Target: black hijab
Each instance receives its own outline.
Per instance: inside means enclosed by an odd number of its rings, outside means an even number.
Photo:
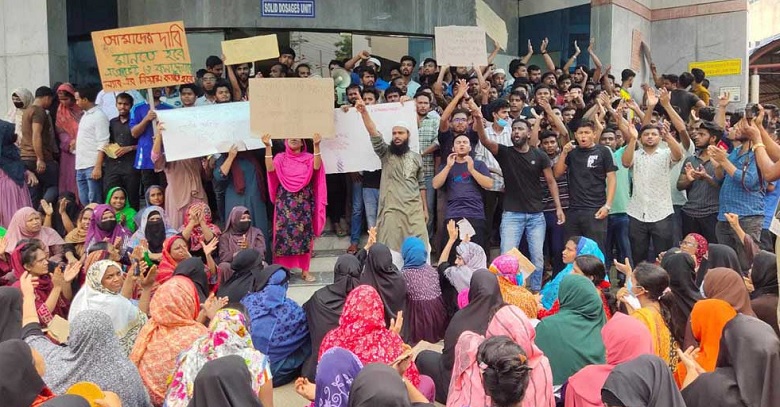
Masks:
[[[244,249],[235,254],[230,265],[233,274],[222,284],[221,284],[217,292],[218,297],[228,296],[230,302],[240,302],[245,295],[251,292],[256,280],[259,276],[262,270],[262,263],[263,259],[261,253],[254,249]]]
[[[401,377],[396,370],[382,363],[373,363],[365,366],[355,378],[352,383],[349,395],[349,407],[412,407],[406,387]]]
[[[221,357],[210,361],[201,368],[194,381],[193,395],[187,407],[263,407],[252,387],[251,377],[245,361],[241,356],[235,355]]]
[[[21,335],[22,299],[19,289],[12,287],[0,287],[0,342],[12,339],[21,339]]]
[[[744,276],[740,262],[736,252],[734,249],[728,246],[720,244],[709,244],[708,255],[705,263],[704,261],[700,267],[696,277],[696,283],[700,288],[709,269],[712,269],[720,267],[729,268],[736,271],[740,274]]]
[[[759,319],[742,314],[738,314],[724,327],[715,371],[701,375],[682,392],[689,407],[712,407],[715,400],[721,401],[716,405],[731,406],[767,407],[780,405],[780,341],[770,326]],[[727,404],[724,397],[728,397],[732,402]]]
[[[52,216],[52,226],[61,236],[65,236],[68,232],[66,230],[61,216],[59,212],[59,200],[65,199],[67,203],[66,206],[66,212],[75,227],[78,227],[77,224],[79,220],[78,217],[81,209],[77,202],[76,195],[72,192],[63,192],[59,194],[59,199],[54,203],[52,205],[54,212]]]
[[[25,181],[25,165],[21,159],[19,149],[14,142],[17,138],[21,138],[21,135],[15,135],[15,126],[11,123],[0,119],[0,169],[14,182],[20,187],[24,185]]]
[[[205,270],[205,267],[200,257],[191,257],[179,263],[174,271],[173,275],[183,276],[188,278],[195,284],[201,304],[208,298],[208,277]]]
[[[673,253],[666,253],[660,265],[668,272],[670,279],[669,287],[673,295],[672,323],[677,332],[672,332],[675,338],[678,342],[682,341],[685,335],[685,326],[690,316],[693,307],[698,300],[703,299],[695,282],[696,277],[695,270],[695,259],[690,254],[678,251]]]
[[[777,259],[775,254],[765,251],[759,251],[754,258],[751,274],[751,280],[755,289],[750,295],[752,300],[764,295],[771,295],[778,296],[778,292]]]
[[[347,296],[360,282],[361,269],[359,261],[354,255],[344,254],[337,259],[334,269],[334,279],[333,283],[316,291],[312,296],[303,306],[305,312],[312,344],[312,353],[305,363],[303,369],[303,375],[314,381],[320,345],[325,335],[331,330],[339,326],[339,320]]]
[[[286,268],[278,264],[272,264],[263,268],[260,272],[255,274],[255,275],[251,292],[258,292],[262,290],[266,286],[267,286],[270,279],[278,270],[284,270],[286,274],[286,279],[279,284],[285,284],[290,278],[290,271]]]
[[[392,259],[392,255],[388,247],[382,244],[377,243],[372,245],[368,253],[363,272],[360,278],[360,283],[370,285],[376,289],[382,299],[384,306],[385,325],[389,324],[391,320],[395,318],[398,311],[405,311],[406,307],[406,301],[407,289],[405,280],[399,271],[394,265]]]
[[[82,397],[77,395],[72,395],[66,394],[53,398],[42,404],[42,407],[90,407],[90,403],[86,399]]]
[[[12,406],[30,406],[46,387],[45,383],[38,373],[34,365],[31,347],[21,339],[12,339],[0,343],[0,366],[3,366],[4,374],[0,375],[0,395],[3,405]],[[13,372],[6,371],[13,366]]]
[[[601,390],[603,401],[616,405],[635,407],[685,407],[686,405],[667,365],[663,360],[654,355],[641,355],[633,360],[617,365],[608,376]]]

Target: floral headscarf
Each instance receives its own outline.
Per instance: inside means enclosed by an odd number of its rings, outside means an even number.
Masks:
[[[702,261],[707,258],[709,247],[708,241],[702,235],[695,233],[691,233],[687,236],[690,236],[694,238],[697,244],[697,248],[695,256],[696,264],[697,269],[701,265]]]
[[[464,264],[460,266],[453,266],[444,271],[445,276],[449,279],[453,286],[459,293],[469,288],[471,277],[474,271],[486,268],[487,258],[483,248],[477,244],[472,242],[461,242],[457,248],[457,253],[462,259]]]
[[[209,228],[215,235],[215,237],[220,235],[221,231],[219,227],[212,223],[212,214],[210,208],[205,202],[197,201],[190,205],[184,215],[183,223],[180,231],[184,230],[189,222],[190,212],[198,209],[202,210],[204,220]],[[201,225],[196,225],[191,232],[189,245],[190,251],[199,251],[202,247],[203,231]]]

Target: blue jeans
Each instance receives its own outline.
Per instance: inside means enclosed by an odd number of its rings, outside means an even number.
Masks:
[[[500,227],[501,247],[501,253],[505,253],[518,246],[524,234],[528,243],[530,259],[535,268],[529,279],[530,281],[529,288],[534,291],[539,291],[541,287],[543,267],[543,252],[546,230],[546,222],[543,212],[533,213],[512,212],[504,211]]]
[[[376,226],[377,221],[378,211],[379,189],[373,188],[363,188],[362,192],[363,194],[363,199],[367,222],[369,228]]]
[[[362,182],[352,182],[352,201],[351,224],[351,244],[357,244],[359,243],[362,230],[364,206]]]
[[[558,225],[556,211],[545,211],[544,213],[546,224],[546,234],[545,247],[546,255],[549,256],[551,268],[553,277],[564,268],[562,257],[562,253],[565,247],[565,243],[564,239],[565,231],[564,225]]]
[[[613,254],[613,249],[615,249],[617,256],[617,260],[622,263],[627,257],[633,265],[631,246],[629,235],[629,222],[628,215],[624,213],[618,213],[608,215],[608,226],[605,247],[605,264],[607,271],[611,268],[614,259]],[[618,273],[618,278],[620,286],[624,283],[625,277],[622,273]]]
[[[78,191],[79,199],[84,206],[90,203],[102,203],[102,180],[93,180],[91,177],[94,167],[88,167],[90,168],[76,170],[76,180]]]

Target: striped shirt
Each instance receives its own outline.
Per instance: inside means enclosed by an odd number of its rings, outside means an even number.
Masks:
[[[477,145],[475,159],[485,162],[490,172],[490,175],[494,182],[493,187],[487,190],[500,192],[504,190],[504,180],[502,171],[496,159],[491,152],[480,143]],[[501,145],[509,146],[513,146],[511,138],[512,130],[512,125],[505,126],[500,133],[496,132],[493,128],[492,124],[489,123],[485,130],[487,138]]]
[[[687,201],[681,210],[687,215],[694,218],[702,218],[713,214],[717,214],[719,210],[719,198],[721,186],[717,183],[714,185],[705,180],[701,180],[695,179],[686,190],[687,194]],[[678,175],[685,175],[685,164],[690,163],[695,170],[702,166],[711,177],[715,178],[715,170],[712,160],[703,161],[697,154],[686,159],[681,170]]]
[[[438,114],[430,114],[434,112],[430,112],[420,123],[418,130],[420,152],[423,162],[423,173],[424,177],[431,177],[435,175],[434,158],[434,154],[422,155],[427,150],[437,139],[439,130],[440,120]]]

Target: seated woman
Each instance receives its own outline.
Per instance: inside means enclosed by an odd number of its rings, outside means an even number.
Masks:
[[[53,204],[42,204],[42,208],[51,208],[52,216],[48,217],[50,224],[46,225],[55,229],[62,237],[71,232],[77,225],[78,215],[81,209],[82,209],[75,194],[69,191],[65,191],[60,193],[57,203],[57,208],[53,208]],[[85,207],[95,205],[85,205]]]
[[[164,196],[165,190],[161,186],[157,185],[151,185],[146,189],[145,196],[145,201],[147,206],[157,206],[163,208],[165,207],[165,203]],[[136,225],[141,225],[141,214],[140,212],[136,214],[134,221],[135,221]]]
[[[131,232],[118,222],[114,210],[111,206],[104,204],[100,204],[95,207],[86,235],[85,241],[88,248],[93,244],[100,242],[106,242],[115,246],[115,247],[122,248],[126,239],[130,237]]]
[[[606,272],[604,263],[596,257],[592,255],[579,255],[575,259],[572,270],[572,274],[582,275],[590,279],[596,287],[603,304],[606,317],[610,319],[617,310],[617,301],[614,295],[610,291],[610,283],[605,280],[606,276]],[[537,315],[539,320],[555,314],[559,311],[560,305],[557,299],[552,307],[549,311],[540,306]]]
[[[407,312],[403,315],[408,334],[409,342],[415,344],[423,340],[431,343],[435,343],[443,339],[448,321],[448,316],[442,295],[438,273],[435,268],[428,264],[428,255],[426,244],[417,237],[408,237],[402,244],[401,250],[404,263],[401,273],[406,283],[407,290],[406,307]]]
[[[256,282],[253,292],[245,296],[240,302],[246,307],[251,321],[251,330],[254,347],[270,359],[274,387],[278,387],[291,382],[300,376],[301,367],[311,351],[311,344],[304,310],[296,303],[287,297],[288,282],[290,277],[289,271],[278,265],[271,265],[264,269]]]
[[[360,284],[361,267],[356,257],[345,253],[338,258],[334,267],[334,282],[316,291],[308,301],[302,305],[305,313],[312,345],[312,353],[303,366],[302,375],[314,382],[320,346],[327,333],[338,326],[340,317],[347,297],[352,290]]]
[[[73,297],[71,282],[78,276],[81,266],[79,262],[68,265],[64,271],[58,266],[50,273],[49,268],[49,263],[42,243],[36,239],[31,239],[17,246],[11,257],[11,261],[16,280],[13,287],[20,287],[20,278],[26,272],[33,276],[38,278],[37,283],[33,291],[34,299],[34,308],[37,313],[36,317],[44,328],[56,317],[67,318],[68,308]]]
[[[372,286],[360,285],[353,290],[347,297],[339,322],[339,326],[328,333],[322,341],[318,357],[320,363],[325,352],[335,347],[339,347],[354,353],[364,365],[371,363],[382,363],[389,364],[404,353],[407,348],[399,334],[401,328],[395,324],[389,330],[384,323],[381,299],[378,293]],[[429,378],[428,383],[422,384],[420,374],[413,361],[404,374],[404,378],[423,391],[427,396],[431,396],[433,392],[432,385]]]
[[[58,346],[52,343],[43,333],[34,309],[34,291],[32,274],[22,276],[21,288],[23,295],[23,322],[22,338],[42,355],[47,367],[43,380],[56,394],[63,394],[74,384],[85,381],[94,383],[102,389],[116,393],[120,397],[123,406],[148,407],[149,399],[137,370],[123,352],[113,331],[111,319],[107,314],[96,310],[85,310],[69,321],[70,330],[67,345]]]
[[[380,243],[375,244],[370,237],[366,248],[358,253],[358,258],[364,266],[360,279],[361,284],[366,284],[375,288],[379,294],[384,308],[384,316],[385,324],[389,325],[392,320],[398,317],[399,312],[405,314],[407,293],[406,281],[393,263],[390,248]],[[405,329],[401,334],[405,339],[407,333]]]
[[[166,239],[163,245],[162,256],[158,267],[157,282],[162,283],[168,280],[181,262],[192,257],[192,254],[189,252],[187,242],[179,233]],[[216,265],[212,256],[213,251],[217,248],[218,240],[214,239],[210,243],[203,246],[202,248],[206,262],[207,277],[209,282],[215,282],[216,272]]]
[[[180,262],[174,271],[173,276],[182,276],[191,280],[195,286],[199,299],[199,303],[203,303],[208,297],[211,292],[209,281],[209,275],[207,272],[207,268],[199,258],[195,257],[191,257]]]
[[[94,210],[90,207],[86,207],[81,210],[76,218],[76,225],[64,238],[65,244],[63,248],[65,255],[69,262],[73,262],[84,258],[86,247],[86,237]]]
[[[162,257],[163,244],[167,238],[169,238],[177,233],[169,224],[164,210],[158,206],[148,206],[141,212],[140,223],[140,227],[136,231],[128,240],[126,244],[127,251],[131,251],[136,247],[140,246],[146,249],[149,258],[153,261],[159,263]]]
[[[137,226],[135,222],[136,211],[131,207],[127,198],[127,193],[122,187],[114,187],[108,191],[105,204],[108,204],[112,208],[116,215],[117,222],[131,232],[135,232]]]
[[[665,366],[666,362],[654,355],[641,355],[632,360],[616,366],[608,376],[601,391],[602,399],[606,407],[635,406],[658,407],[686,407],[686,402],[675,384],[669,369]],[[693,405],[687,404],[688,407]]]
[[[606,364],[585,366],[569,378],[565,391],[565,407],[603,407],[604,403],[601,397],[601,389],[609,374],[617,365],[630,361],[642,355],[653,355],[652,338],[646,327],[636,319],[622,313],[617,313],[604,326],[601,331],[602,340],[606,349]]]
[[[704,271],[708,266],[709,243],[702,235],[695,233],[689,233],[680,243],[680,251],[687,253],[693,257],[695,261],[694,269],[696,285],[700,287],[703,276],[699,279],[698,274],[700,270]]]
[[[573,272],[573,264],[576,257],[582,255],[588,254],[596,256],[603,264],[604,256],[596,242],[585,237],[575,236],[568,240],[562,253],[563,261],[566,265],[564,269],[557,273],[552,280],[546,283],[540,292],[541,298],[541,305],[546,310],[551,310],[558,297],[559,286],[563,278],[564,278]]]
[[[751,301],[751,307],[754,311],[757,317],[771,326],[780,338],[780,328],[778,325],[778,284],[777,259],[775,254],[765,251],[761,251],[755,256],[750,275],[751,280],[754,287],[754,291],[750,293]]]
[[[400,366],[395,369],[383,363],[372,363],[366,365],[355,378],[350,389],[349,402],[350,407],[398,406],[433,407],[426,396],[419,391],[409,380],[402,380],[399,374]]]
[[[187,407],[211,407],[215,406],[242,407],[264,407],[270,405],[258,399],[256,391],[253,386],[255,379],[251,376],[250,368],[242,357],[235,355],[230,355],[206,362],[195,377],[192,387],[192,397]]]
[[[218,281],[218,289],[216,293],[218,297],[228,297],[228,301],[232,303],[239,303],[248,293],[253,292],[253,288],[260,277],[263,269],[263,259],[258,251],[254,249],[246,249],[240,251],[235,255],[227,273],[225,268],[220,267]]]
[[[457,248],[457,254],[454,266],[448,261],[452,247],[458,238],[458,231],[454,219],[447,223],[448,240],[440,255],[437,270],[439,274],[440,284],[444,301],[450,318],[461,308],[458,305],[458,294],[469,288],[471,276],[477,270],[487,268],[487,258],[485,252],[479,245],[466,241],[462,241]]]
[[[434,380],[436,392],[435,400],[440,403],[446,403],[455,361],[455,348],[462,333],[466,331],[471,331],[481,335],[485,333],[489,322],[489,317],[503,302],[496,277],[488,271],[483,269],[475,272],[471,278],[469,293],[469,304],[454,315],[445,333],[443,349],[442,353],[427,350],[420,353],[416,360],[422,374],[429,376]]]
[[[231,304],[217,312],[210,323],[208,334],[198,339],[178,357],[178,364],[175,371],[171,377],[171,383],[165,399],[165,406],[170,407],[187,407],[193,396],[194,383],[197,376],[207,363],[213,360],[233,355],[240,357],[249,370],[251,379],[251,386],[255,396],[259,398],[263,406],[273,406],[273,391],[269,361],[267,357],[260,352],[254,349],[247,325],[248,319],[241,304]]]
[[[510,339],[523,350],[527,365],[530,370],[529,379],[520,407],[553,407],[555,403],[552,386],[552,373],[549,360],[534,342],[535,331],[529,317],[516,306],[508,305],[500,308],[492,318],[484,336],[468,331],[462,333],[455,348],[455,363],[447,401],[449,405],[460,406],[484,407],[490,405],[479,364],[479,351],[483,343],[492,338],[504,336]]]
[[[702,284],[701,290],[706,298],[710,298],[721,299],[729,303],[738,313],[754,317],[756,316],[751,306],[750,296],[747,288],[741,275],[733,269],[719,267],[709,270]]]
[[[693,340],[689,332],[690,328],[689,321],[694,304],[703,298],[695,282],[695,272],[696,262],[695,257],[681,250],[670,249],[663,257],[660,263],[661,267],[669,273],[669,288],[672,294],[671,308],[671,320],[674,327],[680,331],[671,333],[681,343],[686,343]],[[624,264],[618,266],[618,270],[628,267]]]
[[[536,406],[544,406],[533,402],[533,398],[529,398],[530,382],[533,372],[524,349],[507,336],[496,336],[485,340],[478,348],[476,357],[479,366],[484,367],[481,372],[481,376],[484,386],[484,396],[489,397],[493,407]],[[552,402],[552,388],[549,387],[550,394],[543,396]],[[551,402],[545,405],[553,406]]]
[[[560,310],[557,314],[544,319],[536,327],[536,344],[549,359],[553,374],[553,385],[560,386],[571,376],[585,366],[592,364],[604,364],[605,350],[600,331],[606,322],[603,304],[591,281],[583,276],[573,274],[563,278],[560,285]]]
[[[180,233],[186,242],[188,242],[188,250],[192,255],[201,257],[205,259],[204,246],[213,242],[218,242],[218,238],[221,233],[220,228],[212,222],[211,210],[206,203],[198,201],[190,205],[184,216],[184,224],[180,229]]]
[[[699,345],[699,351],[694,358],[704,371],[711,372],[715,370],[720,348],[723,330],[727,323],[738,314],[731,305],[724,301],[716,299],[706,299],[697,302],[691,315],[691,326],[693,338]],[[687,374],[687,369],[684,363],[680,361],[675,372],[675,380],[680,388]]]
[[[40,214],[34,208],[26,207],[18,210],[14,215],[7,227],[7,231],[5,235],[5,253],[0,254],[0,256],[10,255],[15,249],[20,241],[26,239],[37,239],[42,243],[47,259],[54,261],[60,261],[62,257],[62,246],[65,242],[54,229],[43,226]]]
[[[47,385],[42,378],[46,370],[46,365],[42,356],[21,339],[16,338],[0,342],[0,366],[13,366],[14,374],[6,374],[0,375],[0,392],[3,396],[3,404],[9,406],[32,407],[40,406],[48,400],[52,399],[56,396]]]
[[[200,307],[194,284],[187,278],[179,276],[172,278],[160,285],[150,303],[150,318],[140,331],[129,358],[137,368],[154,405],[158,406],[163,403],[168,384],[168,379],[176,367],[176,359],[180,352],[190,347],[196,339],[208,333],[207,327],[197,321]],[[211,300],[206,302],[204,312],[213,317],[220,306],[217,301]]]
[[[119,339],[120,346],[125,355],[129,355],[138,334],[141,329],[146,322],[151,296],[151,289],[154,283],[154,270],[140,278],[133,275],[134,270],[130,270],[123,280],[121,265],[110,260],[101,260],[90,266],[87,272],[86,285],[78,291],[72,302],[68,316],[68,320],[72,320],[79,314],[87,310],[97,310],[107,314],[111,319],[113,329]],[[137,277],[141,281],[142,293],[137,306],[130,302]]]
[[[529,318],[533,319],[537,317],[537,303],[533,294],[524,287],[518,286],[517,279],[517,275],[519,271],[519,262],[516,256],[505,254],[494,259],[488,270],[497,276],[498,281],[502,296],[505,303],[514,305],[523,311]],[[462,301],[459,297],[459,303]]]
[[[225,227],[225,231],[219,238],[219,250],[220,248],[219,262],[220,268],[224,264],[232,262],[235,254],[244,249],[253,249],[259,251],[264,260],[266,256],[266,242],[263,230],[253,226],[253,219],[248,209],[243,206],[235,206],[231,211],[226,221]],[[266,218],[264,211],[260,216]]]
[[[313,403],[314,406],[346,407],[349,402],[349,396],[352,383],[364,366],[354,353],[339,347],[334,347],[322,355],[322,360],[317,364],[315,384],[311,383],[308,378],[298,378],[295,383],[296,393]]]

